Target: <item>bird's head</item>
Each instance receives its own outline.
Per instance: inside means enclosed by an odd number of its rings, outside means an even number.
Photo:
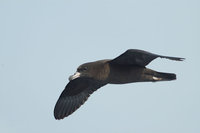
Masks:
[[[70,81],[80,77],[92,77],[93,73],[93,71],[94,65],[91,65],[91,63],[87,63],[80,65],[77,69],[77,71],[73,74],[75,75],[71,75],[69,78]]]
[[[75,75],[71,75],[69,78],[70,81],[75,79],[81,77],[93,78],[99,80],[103,80],[108,77],[109,71],[108,64],[106,62],[109,60],[101,60],[99,61],[86,63],[81,65],[77,68],[77,71],[73,74]]]

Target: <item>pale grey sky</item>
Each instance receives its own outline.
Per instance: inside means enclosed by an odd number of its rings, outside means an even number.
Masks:
[[[42,133],[46,132],[51,133],[57,132],[62,133],[130,133],[200,133],[200,86],[199,82],[200,66],[199,55],[200,45],[200,0],[168,0],[164,1],[156,0],[101,0],[97,1],[93,0],[26,0],[0,0],[0,14],[1,18],[0,25],[0,133]],[[70,116],[60,121],[55,120],[53,116],[53,108],[60,94],[68,82],[68,76],[74,73],[77,67],[83,63],[103,59],[111,59],[119,55],[126,50],[132,48],[142,49],[162,55],[179,56],[187,59],[183,62],[178,62],[161,59],[154,60],[148,67],[159,71],[176,73],[178,79],[175,81],[155,83],[135,83],[123,85],[107,85],[92,94],[88,100],[83,106]]]

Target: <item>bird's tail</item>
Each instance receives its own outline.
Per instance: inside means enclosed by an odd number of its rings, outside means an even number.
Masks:
[[[158,81],[166,81],[175,80],[176,78],[176,74],[172,73],[167,73],[159,72],[155,72],[153,76],[153,80]]]
[[[148,81],[154,81],[152,82],[161,81],[166,81],[175,80],[176,78],[176,74],[172,73],[169,73],[159,72],[149,69],[146,68],[145,71],[144,76],[147,82]]]

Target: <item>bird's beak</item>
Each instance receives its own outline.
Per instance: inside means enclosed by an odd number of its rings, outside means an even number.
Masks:
[[[76,73],[75,72],[73,76],[72,74],[69,78],[69,81],[73,80],[79,77],[80,77],[81,73],[77,72]]]

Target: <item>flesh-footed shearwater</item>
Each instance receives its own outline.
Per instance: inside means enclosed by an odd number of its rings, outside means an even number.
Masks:
[[[54,111],[54,115],[55,119],[62,119],[68,116],[78,109],[88,98],[92,93],[101,87],[107,84],[121,84],[137,82],[147,82],[168,81],[176,79],[176,75],[172,73],[167,73],[159,72],[146,68],[146,67],[150,62],[158,57],[178,61],[183,61],[184,58],[164,56],[156,54],[151,53],[146,51],[134,49],[130,49],[125,52],[119,56],[111,60],[112,59],[101,60],[93,62],[86,63],[81,65],[77,68],[77,72],[73,75],[69,77],[69,82],[61,94],[55,106]]]

